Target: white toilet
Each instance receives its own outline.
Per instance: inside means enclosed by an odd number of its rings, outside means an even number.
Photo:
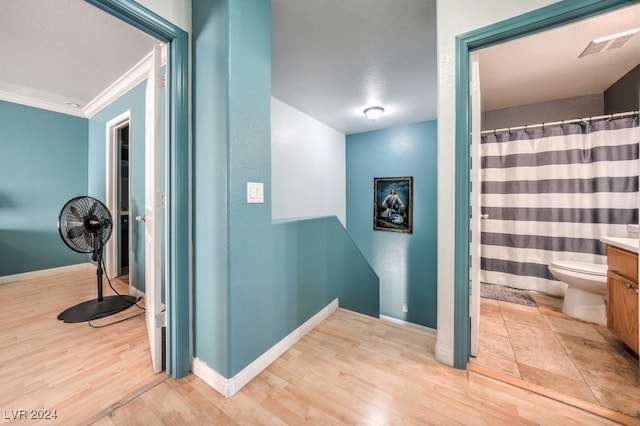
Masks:
[[[562,312],[572,317],[585,321],[600,324],[606,324],[607,320],[606,309],[604,298],[607,287],[607,265],[558,260],[550,263],[548,268],[553,275],[568,286],[565,294]]]
[[[565,295],[562,309],[565,314],[584,321],[600,324],[607,324],[607,313],[604,299],[607,289],[607,265],[572,261],[551,261],[548,267],[553,276],[568,285]],[[637,239],[640,231],[638,224],[628,224],[627,229],[628,237]]]

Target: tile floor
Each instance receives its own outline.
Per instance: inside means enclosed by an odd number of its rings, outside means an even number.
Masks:
[[[640,418],[640,367],[638,357],[612,334],[606,327],[576,320],[561,313],[562,299],[531,291],[530,295],[538,302],[538,308],[482,298],[481,307],[478,357],[471,362],[484,367],[609,408],[628,415]]]

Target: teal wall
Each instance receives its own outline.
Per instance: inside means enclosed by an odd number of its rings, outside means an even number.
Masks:
[[[129,172],[130,176],[131,202],[129,209],[129,217],[134,218],[138,215],[144,215],[144,200],[145,188],[144,181],[145,123],[145,98],[146,80],[123,95],[92,117],[89,121],[88,132],[89,137],[88,194],[106,203],[106,123],[131,109]],[[131,244],[130,283],[144,292],[144,225],[130,219]]]
[[[271,21],[270,0],[193,0],[193,187],[194,283],[193,294],[194,316],[194,355],[225,377],[232,377],[337,297],[343,307],[378,316],[378,279],[334,216],[303,221],[271,223],[270,103],[271,99],[270,29]],[[264,182],[265,204],[246,204],[246,181]]]
[[[194,356],[200,357],[221,374],[226,375],[229,369],[229,298],[228,213],[227,208],[228,178],[227,155],[228,149],[227,120],[227,84],[229,78],[227,40],[226,1],[193,1],[192,24],[192,67],[194,75],[192,79],[193,121],[193,258],[193,332]]]
[[[347,198],[347,231],[374,269],[380,278],[380,314],[436,329],[437,307],[437,130],[435,121],[419,123],[346,136]],[[375,177],[396,177],[414,176],[413,199],[413,234],[408,234],[373,230],[373,183]],[[402,302],[408,303],[408,313],[402,311]]]
[[[60,210],[69,199],[87,193],[87,133],[88,123],[86,119],[7,102],[0,102],[0,276],[15,274],[86,262],[89,257],[72,251],[62,242],[57,229],[57,221]]]
[[[57,231],[58,214],[65,202],[78,195],[89,195],[106,202],[106,122],[131,109],[130,163],[132,198],[129,216],[144,215],[144,167],[145,83],[140,83],[89,120],[21,105],[0,101],[0,129],[2,133],[0,165],[0,276],[87,262],[89,257],[74,252],[64,245]],[[144,292],[144,227],[131,222],[133,256],[130,267],[131,282]]]

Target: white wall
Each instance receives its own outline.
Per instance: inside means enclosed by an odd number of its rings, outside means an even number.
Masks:
[[[455,36],[540,8],[555,2],[544,0],[515,1],[511,0],[437,0],[438,88],[438,246],[438,332],[436,347],[436,360],[453,366],[454,291],[454,245],[455,185],[455,85],[456,79],[455,56]]]
[[[271,104],[272,111],[271,148],[272,220],[283,219],[335,215],[346,226],[346,162],[345,135],[331,128],[303,113],[272,97]]]

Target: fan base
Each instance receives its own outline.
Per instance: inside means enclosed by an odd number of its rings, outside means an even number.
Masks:
[[[59,314],[57,318],[67,323],[73,323],[90,321],[112,315],[122,311],[130,307],[135,304],[137,300],[134,296],[126,295],[119,296],[116,295],[104,297],[102,301],[96,299],[90,300],[71,307]]]

